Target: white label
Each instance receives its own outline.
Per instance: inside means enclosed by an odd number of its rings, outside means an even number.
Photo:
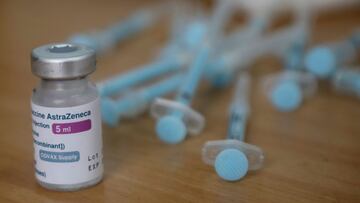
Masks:
[[[102,136],[100,107],[99,98],[94,101],[83,105],[73,107],[61,108],[44,107],[31,103],[32,111],[32,120],[34,145],[35,165],[35,173],[37,178],[41,181],[53,184],[74,184],[83,183],[94,179],[102,175],[103,171]]]

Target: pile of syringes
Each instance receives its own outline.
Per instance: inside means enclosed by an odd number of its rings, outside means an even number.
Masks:
[[[169,144],[178,144],[185,140],[188,135],[198,135],[203,132],[205,125],[205,118],[191,106],[200,82],[207,81],[215,88],[224,88],[236,84],[234,95],[228,111],[229,120],[228,133],[225,139],[205,142],[201,151],[204,163],[214,166],[216,173],[223,179],[229,181],[239,180],[245,176],[248,170],[258,170],[263,166],[264,154],[260,147],[245,142],[246,125],[250,114],[251,77],[248,71],[257,59],[265,55],[274,55],[282,60],[284,69],[280,72],[265,76],[262,80],[265,94],[271,104],[280,111],[287,112],[296,110],[316,92],[318,80],[328,80],[337,91],[360,96],[360,67],[348,67],[359,56],[360,46],[360,29],[345,39],[308,48],[311,34],[311,22],[315,12],[308,6],[299,4],[292,7],[294,19],[291,25],[270,32],[269,28],[277,13],[276,6],[277,0],[267,1],[269,5],[264,5],[259,9],[248,5],[245,0],[216,0],[213,11],[207,12],[194,3],[179,1],[174,5],[160,6],[138,11],[126,19],[105,29],[86,34],[79,34],[69,37],[68,42],[83,44],[93,48],[99,56],[105,54],[119,43],[151,26],[161,17],[172,14],[170,39],[153,61],[136,68],[129,72],[117,75],[96,84],[101,96],[102,119],[105,124],[112,127],[118,126],[121,119],[134,118],[149,110],[156,123],[155,130],[159,140]],[[234,14],[240,11],[245,11],[248,17],[245,23],[229,33],[225,32],[226,26]]]

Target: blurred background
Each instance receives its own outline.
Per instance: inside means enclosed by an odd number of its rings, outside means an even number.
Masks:
[[[336,91],[331,78],[316,77],[319,89],[298,108],[291,112],[278,111],[268,99],[261,84],[265,76],[282,71],[284,67],[283,59],[270,51],[256,58],[247,68],[253,77],[251,93],[251,111],[246,132],[246,141],[261,147],[267,156],[264,168],[237,183],[228,183],[219,179],[212,168],[201,162],[201,146],[208,140],[225,139],[228,120],[228,107],[233,95],[234,86],[230,84],[227,88],[215,88],[209,81],[204,80],[195,98],[193,107],[206,117],[206,126],[202,134],[187,140],[178,145],[167,145],[157,139],[154,129],[155,122],[146,112],[135,119],[126,119],[114,127],[103,125],[105,180],[95,187],[74,193],[63,193],[49,192],[36,184],[33,167],[30,104],[31,94],[39,79],[32,75],[30,67],[30,53],[33,48],[44,44],[67,41],[76,33],[91,33],[108,28],[113,24],[123,21],[140,9],[158,8],[159,18],[151,25],[99,54],[96,72],[90,76],[93,82],[103,81],[117,74],[123,73],[153,61],[174,36],[174,24],[178,15],[174,6],[182,5],[184,1],[133,0],[79,1],[37,1],[1,0],[0,5],[0,99],[0,129],[3,134],[0,138],[0,152],[3,158],[0,164],[0,201],[22,202],[31,198],[36,202],[44,201],[79,202],[116,202],[120,201],[133,202],[239,202],[360,202],[360,124],[359,90],[350,92]],[[265,32],[266,36],[279,29],[291,26],[296,19],[296,8],[305,8],[311,11],[309,38],[306,44],[306,52],[320,44],[347,41],[360,26],[360,2],[356,0],[256,0],[244,0],[234,4],[235,10],[224,27],[224,37],[246,24],[249,16],[267,12],[268,7],[272,9],[271,20]],[[218,1],[212,0],[187,1],[191,8],[180,11],[181,16],[196,16],[202,14],[209,17]],[[359,51],[354,59],[340,65],[359,70]]]

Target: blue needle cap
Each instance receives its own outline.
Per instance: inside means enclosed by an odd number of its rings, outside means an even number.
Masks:
[[[302,101],[303,97],[302,92],[299,86],[296,82],[290,81],[282,81],[284,82],[279,82],[273,89],[271,93],[271,101],[272,103],[278,110],[283,111],[290,111],[294,110],[299,107]]]
[[[161,140],[169,144],[176,144],[181,142],[185,139],[187,132],[186,127],[182,120],[180,118],[170,115],[162,117],[158,121],[156,127],[156,131],[159,138]]]
[[[246,174],[248,170],[248,164],[249,166],[248,160],[245,154],[242,152],[236,149],[226,149],[221,152],[220,152],[216,158],[215,163],[215,169],[217,174],[223,179],[227,181],[235,181],[239,180],[246,175]]]
[[[321,78],[325,78],[329,76],[335,71],[337,63],[336,62],[336,56],[335,56],[333,51],[330,49],[326,47],[319,47],[310,51],[308,55],[306,56],[305,61],[305,66],[308,71]]]

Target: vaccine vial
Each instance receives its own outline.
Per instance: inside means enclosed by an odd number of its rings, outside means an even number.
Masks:
[[[40,185],[48,189],[63,191],[74,191],[94,185],[101,181],[103,176],[103,166],[101,116],[99,95],[94,84],[88,81],[87,76],[96,70],[96,61],[95,52],[91,49],[82,45],[72,44],[49,44],[33,49],[31,55],[31,65],[32,73],[41,78],[40,84],[34,89],[31,101],[34,150],[35,176]]]

